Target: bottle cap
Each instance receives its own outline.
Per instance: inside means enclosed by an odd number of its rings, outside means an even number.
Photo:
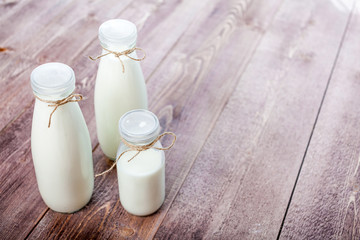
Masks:
[[[159,125],[159,121],[155,114],[147,110],[143,109],[136,109],[126,113],[120,118],[119,123],[119,131],[121,136],[128,142],[141,145],[142,144],[147,144],[153,141],[159,134],[160,129]]]
[[[103,47],[108,49],[114,47],[131,47],[135,46],[136,41],[137,37],[137,29],[134,23],[123,19],[111,19],[101,24],[99,28],[99,38],[100,42]]]
[[[49,63],[43,64],[37,67],[32,71],[30,79],[31,79],[31,85],[33,90],[35,94],[45,96],[68,96],[74,91],[75,87],[75,76],[74,72],[71,67],[65,64],[56,62]]]

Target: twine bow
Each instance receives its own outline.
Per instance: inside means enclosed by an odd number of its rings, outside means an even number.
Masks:
[[[82,100],[83,98],[84,97],[80,94],[75,94],[73,93],[71,94],[65,98],[55,101],[53,101],[42,99],[35,95],[36,98],[41,101],[47,103],[49,103],[48,107],[54,107],[54,108],[49,117],[48,129],[49,127],[50,129],[51,121],[52,116],[59,106],[63,105],[69,102],[78,102]],[[76,97],[75,98],[75,99],[72,98]]]
[[[118,52],[107,49],[103,47],[101,47],[105,50],[109,52],[98,56],[94,58],[90,56],[89,57],[90,59],[94,61],[98,59],[108,55],[110,54],[114,54],[119,60],[122,66],[122,71],[124,74],[125,70],[124,64],[120,57],[123,56],[125,56],[135,61],[141,61],[145,59],[146,55],[145,51],[143,49],[136,47],[134,47],[130,49],[125,50],[121,52]],[[144,55],[142,58],[134,58],[128,55],[137,50],[142,51]]]
[[[150,143],[146,145],[134,145],[121,138],[122,141],[129,149],[123,152],[119,155],[114,163],[110,168],[99,174],[96,174],[95,177],[97,177],[105,174],[111,171],[116,165],[119,160],[126,152],[132,151],[136,151],[138,152],[127,161],[129,162],[135,158],[140,152],[147,150],[151,148],[159,150],[167,150],[171,148],[172,148],[175,143],[176,139],[176,135],[174,133],[170,132],[164,132],[164,133],[158,136],[155,140]],[[174,137],[172,142],[169,146],[165,147],[154,147],[155,143],[161,139],[161,138],[166,135],[171,135]]]

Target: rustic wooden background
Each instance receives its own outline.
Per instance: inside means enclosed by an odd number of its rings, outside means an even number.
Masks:
[[[212,0],[206,1],[120,0],[55,0],[1,0],[0,8],[0,239],[119,239],[123,238],[144,239],[360,239],[360,4],[358,0]],[[158,212],[148,217],[136,217],[125,212],[119,202],[116,171],[96,179],[92,200],[85,208],[75,214],[60,214],[48,209],[38,192],[30,149],[30,134],[34,100],[29,80],[30,73],[37,65],[52,61],[64,62],[74,68],[77,79],[77,91],[87,97],[80,104],[91,134],[95,172],[106,170],[109,164],[98,146],[95,126],[93,96],[97,64],[86,57],[101,53],[96,31],[101,23],[112,18],[124,18],[135,22],[138,27],[138,46],[146,50],[148,58],[141,63],[147,81],[150,109],[159,116],[164,129],[175,132],[179,137],[175,147],[166,152],[166,201]]]

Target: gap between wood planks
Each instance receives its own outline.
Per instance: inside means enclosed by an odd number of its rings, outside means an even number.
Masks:
[[[355,10],[357,1],[355,0],[354,0],[352,8],[350,13],[349,14],[345,28],[343,33],[342,36],[336,56],[326,85],[320,105],[315,119],[313,127],[311,131],[310,135],[300,166],[290,197],[287,205],[281,225],[277,236],[277,240],[279,239],[283,228],[288,211],[295,191],[297,183],[299,179],[304,162],[307,155],[307,152],[311,142],[313,134],[317,124],[318,118],[320,114],[328,89],[335,68],[337,64],[338,58],[341,51],[344,40],[351,20]]]
[[[43,217],[46,215],[49,210],[48,206],[47,208],[43,213],[36,221],[35,225],[33,227],[26,236],[25,239],[29,239],[28,238],[34,230],[38,225]]]
[[[0,131],[0,135],[9,127],[19,118],[25,113],[28,108],[32,107],[32,106],[35,101],[33,98],[29,103],[29,104],[24,107],[17,116],[16,116],[3,127]]]

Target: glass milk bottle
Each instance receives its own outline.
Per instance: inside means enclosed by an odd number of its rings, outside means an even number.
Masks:
[[[132,214],[142,216],[148,215],[153,213],[160,208],[164,201],[165,195],[165,155],[163,150],[152,148],[139,152],[133,151],[122,142],[118,149],[117,157],[124,153],[117,162],[117,170],[120,199],[121,203],[125,210]],[[159,135],[159,122],[157,117],[151,112],[141,109],[131,111],[122,116],[119,122],[119,129],[121,136],[127,143],[138,146],[146,145],[154,141]],[[159,148],[163,148],[159,140],[153,146]]]
[[[77,94],[73,94],[75,87],[75,78],[73,70],[67,65],[60,63],[48,63],[39,66],[32,71],[31,76],[31,85],[36,99],[34,109],[31,136],[31,147],[34,166],[39,190],[42,197],[47,206],[57,212],[71,213],[80,209],[88,203],[92,194],[94,182],[94,178],[91,142],[87,126],[77,101],[81,100],[81,95]]]
[[[106,156],[114,161],[117,149],[120,142],[120,136],[117,130],[118,121],[123,114],[130,110],[137,109],[147,109],[147,95],[145,82],[139,61],[143,59],[138,58],[135,49],[134,51],[137,37],[137,29],[135,25],[128,21],[120,19],[113,19],[103,23],[99,28],[99,37],[100,43],[103,49],[100,59],[95,88],[95,109],[97,132],[98,138],[101,148]],[[131,53],[122,54],[129,49]]]

